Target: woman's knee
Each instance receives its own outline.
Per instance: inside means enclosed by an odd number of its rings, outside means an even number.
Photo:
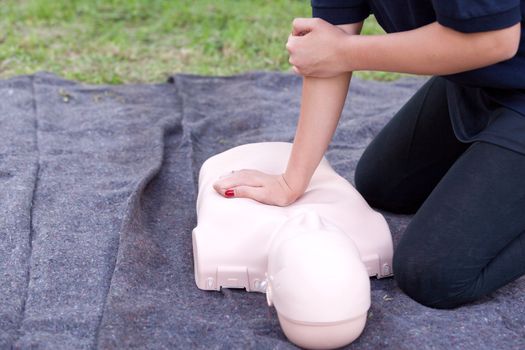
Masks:
[[[421,203],[413,204],[411,193],[406,193],[403,179],[405,176],[401,169],[390,166],[386,166],[381,161],[381,156],[376,153],[373,149],[367,149],[360,159],[356,167],[354,178],[355,186],[357,190],[372,207],[378,208],[390,211],[395,213],[410,214],[414,213]]]
[[[375,144],[371,143],[367,148],[359,160],[356,166],[354,178],[356,188],[359,192],[367,201],[371,206],[382,208],[384,205],[385,199],[389,193],[388,188],[390,187],[389,183],[392,178],[384,175],[385,165],[379,160],[384,157],[381,154],[381,150],[376,149]]]
[[[384,184],[379,177],[379,172],[373,161],[365,152],[358,162],[355,171],[354,180],[356,189],[367,201],[370,204],[377,201],[377,199],[382,197]]]
[[[393,263],[394,277],[399,288],[412,299],[421,304],[428,307],[440,309],[449,309],[454,308],[475,300],[481,296],[477,295],[475,282],[477,278],[470,278],[467,280],[462,280],[454,275],[453,271],[447,267],[446,261],[438,261],[428,258],[433,255],[431,252],[411,252],[398,245],[394,255]]]

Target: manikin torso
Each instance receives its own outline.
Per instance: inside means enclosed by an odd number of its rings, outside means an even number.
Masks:
[[[292,342],[307,348],[333,348],[347,344],[359,336],[364,327],[370,302],[369,276],[386,277],[392,275],[392,260],[393,250],[390,232],[383,216],[372,209],[350,183],[336,173],[324,157],[314,173],[306,191],[298,200],[286,207],[266,205],[247,198],[224,198],[213,189],[212,185],[220,176],[233,170],[256,169],[271,174],[282,174],[286,167],[293,144],[285,142],[262,142],[242,145],[213,156],[204,162],[199,173],[199,190],[197,200],[197,224],[192,233],[196,286],[206,290],[218,290],[222,288],[244,288],[248,291],[266,292],[268,303],[275,306],[283,331]]]

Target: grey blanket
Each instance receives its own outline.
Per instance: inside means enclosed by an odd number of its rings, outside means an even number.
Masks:
[[[282,349],[295,348],[282,333],[274,310],[267,307],[263,294],[224,289],[220,292],[201,291],[195,286],[192,262],[191,231],[196,224],[195,204],[198,172],[204,160],[217,153],[241,144],[266,141],[293,141],[299,111],[301,79],[295,75],[270,72],[254,72],[230,77],[212,77],[177,75],[162,85],[86,86],[45,73],[0,80],[0,348],[77,349],[147,348]],[[355,349],[525,349],[525,279],[519,279],[480,301],[454,310],[435,310],[417,304],[400,291],[392,278],[372,281],[372,305],[363,335],[348,348]],[[338,129],[326,155],[337,172],[352,182],[354,166],[365,147],[395,112],[425,80],[412,78],[390,83],[354,80]],[[394,239],[397,243],[411,217],[386,214]]]

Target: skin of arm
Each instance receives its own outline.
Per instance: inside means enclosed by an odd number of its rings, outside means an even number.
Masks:
[[[305,191],[313,174],[326,150],[338,123],[348,90],[351,72],[341,72],[329,78],[303,77],[301,108],[294,142],[285,173],[277,174],[268,174],[255,169],[247,169],[233,170],[221,176],[213,183],[213,187],[218,194],[228,198],[249,198],[264,204],[280,206],[286,206],[297,200]],[[362,23],[340,25],[336,26],[330,25],[330,29],[338,35],[352,35],[359,34],[362,27]],[[331,41],[323,43],[328,53],[337,42]],[[293,28],[291,36],[305,35]],[[287,49],[290,49],[287,42]]]
[[[289,61],[294,71],[303,76],[303,86],[300,115],[293,147],[285,174],[266,174],[255,169],[243,169],[221,177],[212,186],[221,195],[230,198],[242,197],[250,198],[265,204],[284,206],[291,204],[303,194],[331,139],[338,123],[348,89],[352,71],[364,69],[440,75],[478,68],[507,59],[515,55],[520,40],[520,24],[496,31],[466,34],[455,31],[435,23],[410,31],[373,37],[359,35],[362,23],[336,26],[318,18],[295,18],[292,24],[292,33],[289,37],[286,46],[290,56]]]
[[[303,194],[307,187],[313,174],[324,154],[332,138],[340,118],[347,94],[352,73],[347,71],[338,75],[327,78],[310,77],[306,76],[303,79],[300,114],[292,149],[285,173],[282,175],[284,179],[296,198]],[[336,26],[346,34],[354,35],[359,34],[362,27],[362,22]]]
[[[483,67],[512,58],[517,52],[519,46],[521,23],[503,29],[474,33],[463,33],[444,26],[436,22],[409,31],[380,35],[366,36],[346,35],[335,30],[335,26],[319,18],[296,18],[293,23],[295,32],[307,33],[301,36],[290,36],[287,43],[290,54],[290,61],[295,72],[304,76],[327,77],[338,75],[344,72],[360,70],[376,70],[429,75],[445,75]]]

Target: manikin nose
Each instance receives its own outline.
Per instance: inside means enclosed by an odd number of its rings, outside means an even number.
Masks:
[[[306,227],[310,229],[317,229],[322,228],[323,224],[319,215],[316,211],[312,210],[306,210],[292,216],[295,218],[297,225]]]

